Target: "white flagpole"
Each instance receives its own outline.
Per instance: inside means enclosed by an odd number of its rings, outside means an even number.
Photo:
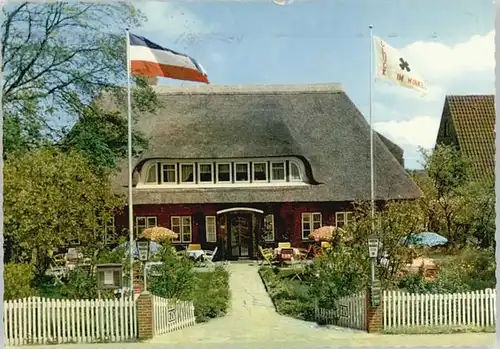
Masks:
[[[373,126],[372,122],[373,106],[372,100],[373,70],[373,64],[374,66],[373,57],[373,25],[369,25],[370,33],[370,71],[369,94],[369,113],[370,135],[370,175],[371,185],[370,183],[371,191],[371,207],[372,229],[372,235],[375,230],[375,224],[374,220],[375,212],[375,204],[374,181],[374,157]]]
[[[132,300],[134,296],[133,282],[134,278],[133,273],[134,269],[133,267],[134,261],[133,248],[134,234],[133,229],[134,225],[132,191],[133,174],[132,161],[132,118],[131,95],[130,74],[131,76],[130,55],[130,41],[129,30],[126,28],[127,69],[127,98],[128,120],[128,191],[129,233],[129,245],[130,267],[130,285],[129,294]]]

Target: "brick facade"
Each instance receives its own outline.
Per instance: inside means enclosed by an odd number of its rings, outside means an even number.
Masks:
[[[371,291],[369,288],[366,293],[366,328],[367,332],[372,333],[381,332],[383,329],[383,297],[380,298],[380,304],[377,306],[372,306],[371,301]]]
[[[148,340],[153,338],[155,334],[154,314],[154,310],[153,297],[149,292],[144,292],[139,295],[136,304],[137,308],[137,318],[138,340]]]

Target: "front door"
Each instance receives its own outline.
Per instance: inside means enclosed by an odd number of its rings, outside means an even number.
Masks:
[[[229,215],[229,236],[228,240],[229,246],[229,252],[231,255],[231,257],[249,257],[250,255],[252,243],[252,238],[251,215],[238,214],[240,215]]]

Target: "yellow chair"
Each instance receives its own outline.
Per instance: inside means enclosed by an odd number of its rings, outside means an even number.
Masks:
[[[264,249],[260,246],[259,247],[259,251],[263,259],[260,264],[262,265],[267,264],[271,267],[274,261],[274,254],[272,250]]]
[[[187,248],[187,250],[201,250],[201,244],[189,244]]]
[[[278,244],[278,248],[291,248],[291,243],[289,242],[279,242]]]

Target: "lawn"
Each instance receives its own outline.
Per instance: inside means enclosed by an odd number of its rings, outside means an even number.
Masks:
[[[229,278],[228,272],[222,267],[218,267],[214,271],[204,272],[199,272],[195,273],[195,284],[193,292],[193,298],[195,309],[196,322],[205,322],[212,318],[223,316],[227,313],[229,306],[230,299]]]

